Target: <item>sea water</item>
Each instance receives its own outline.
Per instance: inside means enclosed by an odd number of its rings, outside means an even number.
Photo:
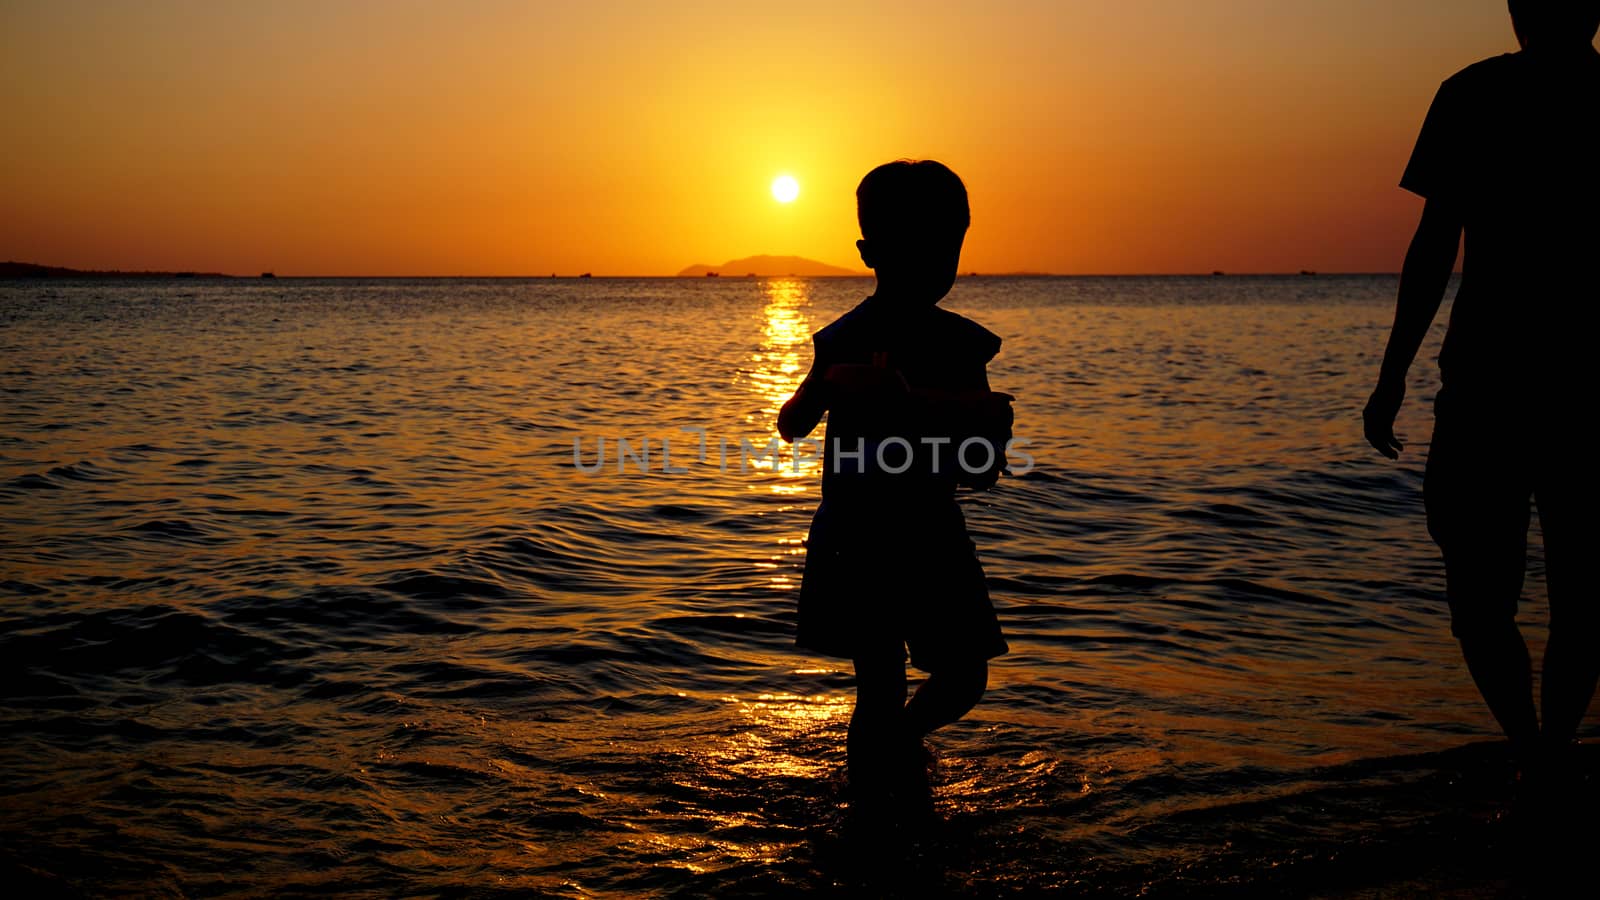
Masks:
[[[794,604],[820,479],[815,459],[743,459],[772,438],[776,411],[811,365],[810,334],[871,292],[869,279],[104,280],[0,282],[0,831],[7,870],[43,885],[91,893],[205,895],[332,891],[371,895],[721,895],[1188,891],[1243,882],[1321,885],[1455,841],[1497,797],[1496,732],[1449,639],[1441,564],[1425,532],[1420,492],[1443,315],[1412,372],[1398,464],[1366,447],[1359,420],[1393,314],[1394,277],[962,278],[944,303],[1005,338],[989,381],[1016,396],[1016,431],[1033,465],[962,501],[1010,645],[975,712],[930,740],[937,756],[937,830],[894,848],[865,847],[845,829],[842,763],[853,686],[850,664],[793,649]],[[1524,618],[1536,649],[1542,640],[1543,564],[1534,539]],[[630,450],[595,467],[597,447]]]

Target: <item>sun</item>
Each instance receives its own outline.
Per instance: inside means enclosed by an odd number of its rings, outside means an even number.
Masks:
[[[774,198],[781,203],[790,203],[796,199],[800,191],[800,186],[797,180],[789,175],[781,175],[772,182],[771,191]]]

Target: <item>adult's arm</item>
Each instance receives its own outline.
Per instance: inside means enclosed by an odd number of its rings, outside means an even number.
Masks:
[[[1459,212],[1453,207],[1436,199],[1425,202],[1421,218],[1406,255],[1400,279],[1395,316],[1376,386],[1363,412],[1365,437],[1374,448],[1391,459],[1397,458],[1404,445],[1394,436],[1393,425],[1405,395],[1406,376],[1441,304],[1457,257],[1463,225]]]

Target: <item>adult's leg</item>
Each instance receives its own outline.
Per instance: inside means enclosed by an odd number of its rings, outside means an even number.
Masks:
[[[1531,753],[1537,744],[1539,732],[1538,717],[1532,701],[1531,662],[1525,642],[1514,620],[1506,619],[1457,632],[1464,659],[1479,691],[1500,726],[1521,755]]]
[[[1591,573],[1584,570],[1588,553],[1592,551],[1597,498],[1582,465],[1563,467],[1558,483],[1541,486],[1537,499],[1544,536],[1550,615],[1550,631],[1542,668],[1541,707],[1543,718],[1542,738],[1547,750],[1560,752],[1572,743],[1600,679],[1600,611],[1595,608]]]
[[[1533,702],[1530,656],[1515,619],[1526,563],[1526,543],[1532,486],[1522,461],[1509,443],[1504,429],[1495,428],[1492,415],[1478,419],[1476,410],[1449,409],[1442,392],[1425,474],[1424,493],[1430,534],[1441,549],[1446,569],[1446,591],[1451,613],[1451,627],[1460,644],[1467,667],[1492,714],[1521,756],[1533,752],[1538,742],[1538,717]]]

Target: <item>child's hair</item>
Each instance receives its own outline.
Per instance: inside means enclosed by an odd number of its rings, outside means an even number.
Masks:
[[[1574,41],[1580,38],[1592,41],[1600,25],[1600,0],[1509,0],[1508,8],[1518,32],[1525,38],[1564,41]]]
[[[856,191],[859,222],[863,238],[869,241],[894,241],[898,239],[955,237],[964,233],[970,224],[970,214],[966,189],[960,177],[938,161],[901,159],[876,167],[863,178]]]

